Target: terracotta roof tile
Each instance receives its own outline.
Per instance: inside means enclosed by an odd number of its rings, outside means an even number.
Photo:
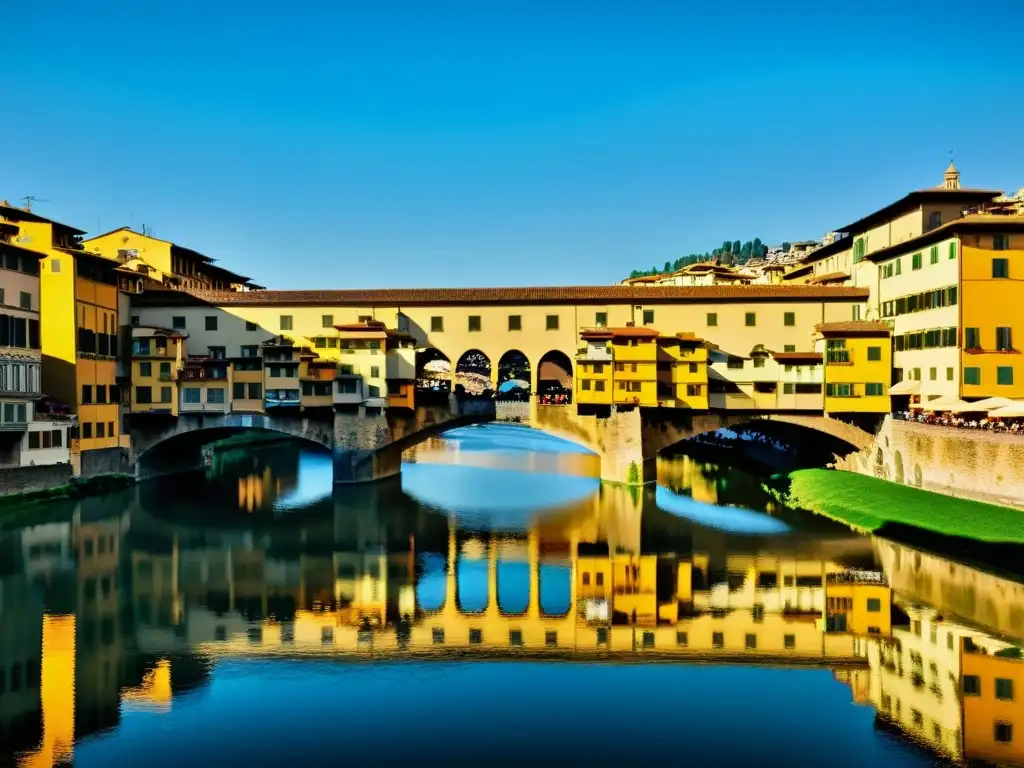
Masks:
[[[842,334],[846,333],[851,334],[866,335],[881,334],[888,335],[892,332],[886,324],[875,321],[841,321],[839,322],[822,323],[815,326],[816,330],[820,333],[825,335],[832,334]]]
[[[816,276],[808,280],[808,284],[815,285],[823,284],[837,281],[850,279],[850,275],[842,272],[833,272]]]
[[[221,305],[256,306],[315,305],[341,306],[348,305],[381,305],[398,306],[474,304],[627,303],[641,304],[719,301],[779,301],[802,300],[845,301],[868,298],[868,289],[855,287],[753,284],[743,285],[634,287],[630,285],[491,288],[307,290],[274,291],[148,291],[135,299],[140,304],[155,306],[178,303],[201,302]]]

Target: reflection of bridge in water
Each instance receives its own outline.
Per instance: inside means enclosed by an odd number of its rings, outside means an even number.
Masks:
[[[1005,765],[1024,765],[1024,749],[996,740],[995,722],[1024,728],[1019,705],[960,695],[966,677],[977,677],[983,691],[995,691],[995,679],[1012,679],[1024,691],[1024,663],[1012,656],[1020,633],[1014,606],[997,607],[1022,589],[1013,581],[890,542],[874,541],[884,570],[875,570],[872,541],[845,533],[737,538],[692,525],[647,507],[637,490],[617,489],[599,505],[592,498],[506,534],[461,529],[451,518],[390,506],[388,497],[335,500],[335,513],[267,532],[188,528],[160,522],[135,507],[122,515],[97,518],[90,500],[76,504],[72,523],[40,525],[0,536],[7,574],[0,581],[0,669],[21,691],[0,697],[0,745],[27,750],[25,766],[73,760],[74,741],[116,726],[133,708],[166,713],[180,693],[206,683],[219,658],[298,657],[338,661],[406,658],[527,659],[741,663],[831,667],[857,703],[873,707],[879,721],[948,758],[997,758]]]

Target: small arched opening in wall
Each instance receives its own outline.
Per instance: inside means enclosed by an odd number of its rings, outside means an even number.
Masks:
[[[503,402],[527,402],[531,394],[531,365],[525,354],[518,350],[508,350],[501,357],[498,362],[496,400]]]
[[[447,402],[452,390],[452,367],[449,358],[436,348],[431,347],[416,352],[416,402],[430,405],[431,401]]]
[[[905,477],[904,472],[903,459],[900,451],[896,450],[894,456],[894,481],[901,484],[905,483]]]
[[[558,350],[551,350],[542,356],[538,364],[538,396],[540,404],[549,405],[571,404],[573,400],[573,371],[572,362],[566,354]]]
[[[465,352],[459,359],[455,368],[455,395],[461,398],[480,398],[489,399],[493,397],[493,393],[491,381],[492,366],[489,357],[478,349],[472,349]]]
[[[876,448],[873,471],[875,476],[879,478],[884,478],[885,472],[884,456],[881,448]]]
[[[914,470],[914,483],[915,487],[921,488],[923,484],[923,474],[922,469],[919,463],[915,463]]]

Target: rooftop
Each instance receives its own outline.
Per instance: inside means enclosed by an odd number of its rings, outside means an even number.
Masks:
[[[581,338],[588,339],[638,338],[657,338],[661,335],[656,329],[645,327],[611,327],[607,328],[583,329],[580,334]]]
[[[797,352],[772,352],[772,357],[779,361],[821,361],[822,357],[821,353],[811,351],[805,352]]]
[[[85,234],[85,231],[70,226],[40,215],[28,210],[11,205],[6,201],[0,201],[0,216],[16,221],[24,221],[38,223],[47,223],[58,227],[77,235]]]
[[[872,261],[884,261],[942,240],[955,234],[967,232],[985,232],[1002,233],[1012,231],[1024,231],[1024,216],[992,215],[978,214],[955,219],[912,239],[867,254],[866,258]]]
[[[875,321],[865,321],[847,321],[822,323],[815,326],[815,330],[822,335],[890,335],[890,329],[886,324]]]
[[[837,228],[837,232],[857,234],[920,206],[925,203],[961,203],[965,204],[976,203],[992,200],[1002,195],[1002,191],[994,190],[972,189],[934,187],[913,191],[898,200],[883,207],[847,225]]]
[[[867,288],[840,286],[754,284],[750,285],[682,286],[659,286],[638,288],[630,285],[493,288],[387,289],[260,291],[254,292],[150,290],[133,299],[139,305],[162,306],[189,304],[213,304],[221,306],[284,306],[305,305],[338,306],[353,305],[422,306],[476,304],[526,304],[631,303],[639,305],[686,302],[757,301],[851,301],[867,299]]]

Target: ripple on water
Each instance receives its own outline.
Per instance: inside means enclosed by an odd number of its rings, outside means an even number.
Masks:
[[[702,503],[676,493],[662,486],[658,486],[656,492],[656,503],[658,508],[706,527],[741,535],[774,535],[786,533],[792,530],[786,523],[765,513],[740,508],[719,506]]]

